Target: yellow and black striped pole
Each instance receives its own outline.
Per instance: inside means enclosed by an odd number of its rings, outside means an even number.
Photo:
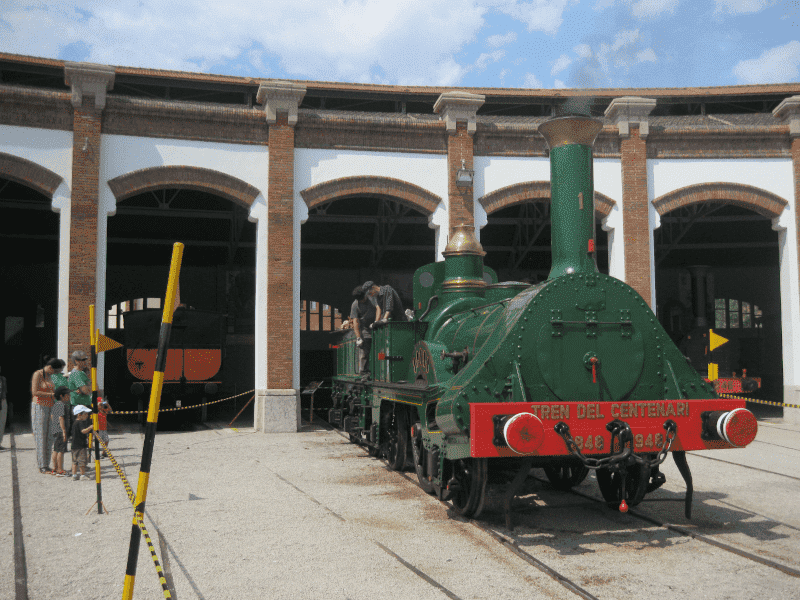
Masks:
[[[123,591],[123,600],[131,600],[133,595],[141,535],[137,517],[144,514],[147,491],[164,375],[168,347],[175,305],[176,293],[184,245],[180,243],[174,243],[173,251],[159,337],[156,361],[155,365],[139,476],[126,572]]]
[[[92,420],[93,426],[92,437],[94,442],[95,460],[95,472],[97,492],[97,506],[98,514],[103,514],[103,510],[100,467],[100,452],[98,440],[99,422],[98,413],[97,390],[97,355],[96,348],[97,338],[95,326],[95,305],[90,305],[90,314],[91,374],[92,396]],[[89,450],[91,453],[91,445]]]

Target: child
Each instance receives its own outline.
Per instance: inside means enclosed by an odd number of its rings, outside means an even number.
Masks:
[[[74,406],[73,410],[76,420],[72,428],[72,472],[73,480],[79,480],[81,476],[85,479],[90,479],[86,474],[86,467],[88,460],[88,434],[94,429],[88,419],[91,409],[84,405],[79,405]],[[80,467],[80,476],[77,472],[78,467]]]
[[[68,413],[70,401],[70,391],[68,387],[64,386],[60,386],[54,390],[54,405],[51,411],[51,426],[50,431],[53,437],[54,441],[52,456],[53,469],[50,473],[58,477],[62,477],[66,475],[63,466],[64,453],[67,451],[67,445],[69,422],[69,418]]]
[[[98,427],[97,436],[102,440],[106,447],[108,447],[109,441],[109,437],[107,431],[107,415],[113,412],[107,399],[98,397]],[[107,458],[107,454],[106,450],[102,450],[101,458]]]

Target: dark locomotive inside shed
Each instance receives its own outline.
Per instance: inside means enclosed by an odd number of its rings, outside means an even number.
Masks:
[[[167,281],[173,242],[180,241],[185,244],[180,281],[180,300],[187,308],[216,313],[223,319],[225,331],[219,397],[230,396],[254,388],[255,250],[255,224],[249,221],[247,208],[211,193],[189,189],[165,188],[146,192],[118,202],[115,216],[109,217],[106,304],[106,330],[108,336],[124,343],[124,316],[125,312],[160,307]],[[105,386],[109,395],[126,403],[132,402],[125,352],[109,352],[106,359]]]

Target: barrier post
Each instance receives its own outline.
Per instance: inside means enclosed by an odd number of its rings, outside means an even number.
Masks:
[[[96,502],[97,506],[98,514],[103,514],[104,507],[102,499],[100,459],[100,452],[98,440],[99,423],[97,395],[97,353],[96,349],[97,341],[97,334],[100,331],[95,329],[95,306],[90,304],[90,337],[91,351],[90,355],[91,361],[92,406],[92,417],[93,429],[92,434],[95,457],[95,473],[97,492],[97,498]]]
[[[139,515],[143,518],[158,416],[168,347],[175,304],[177,287],[184,245],[180,243],[174,243],[173,251],[159,337],[158,346],[146,426],[133,518],[127,566],[123,590],[123,600],[132,600],[134,588],[141,534],[139,523]]]

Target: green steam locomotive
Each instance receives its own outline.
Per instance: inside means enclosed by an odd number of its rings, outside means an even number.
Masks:
[[[757,421],[741,400],[720,399],[679,351],[640,295],[624,282],[598,272],[596,265],[592,145],[603,123],[587,117],[565,117],[548,120],[538,128],[550,146],[551,184],[552,269],[547,280],[534,286],[513,282],[499,283],[493,271],[483,266],[483,251],[471,227],[456,227],[444,252],[445,261],[420,267],[414,275],[414,305],[420,313],[408,322],[391,322],[374,330],[370,358],[371,380],[359,376],[357,339],[349,332],[338,346],[330,421],[397,471],[413,466],[422,489],[450,502],[455,512],[466,517],[478,517],[485,506],[487,480],[507,473],[506,508],[533,466],[542,468],[556,488],[568,489],[580,483],[593,468],[604,500],[624,511],[666,481],[658,466],[671,454],[687,484],[686,517],[691,515],[692,478],[684,453],[689,450],[744,447],[756,437]]]

